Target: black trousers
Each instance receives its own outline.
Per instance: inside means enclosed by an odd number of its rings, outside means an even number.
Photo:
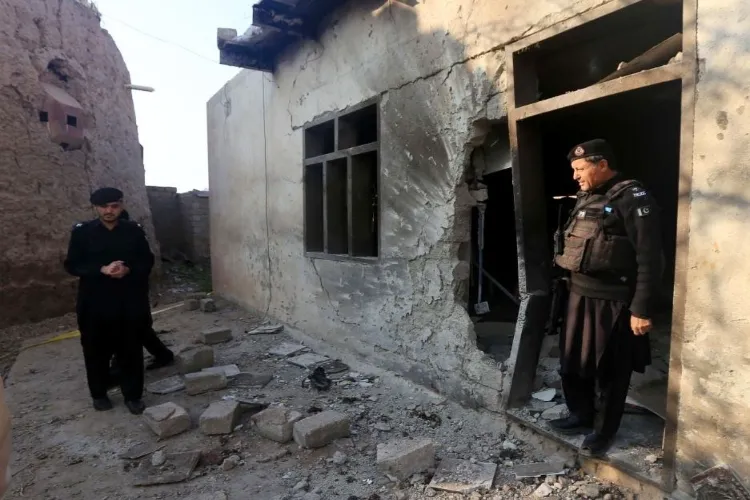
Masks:
[[[79,316],[79,327],[89,389],[92,398],[97,399],[106,397],[109,378],[109,364],[113,355],[117,356],[121,375],[119,380],[124,399],[129,401],[142,399],[144,382],[144,365],[142,351],[141,333],[147,325],[147,320],[124,316],[114,316],[106,317],[87,315]]]
[[[567,406],[571,413],[585,420],[594,420],[594,429],[596,433],[608,438],[614,437],[620,426],[625,407],[632,371],[628,370],[617,373],[605,378],[599,378],[599,391],[597,391],[597,378],[585,378],[576,373],[562,374],[562,384]]]

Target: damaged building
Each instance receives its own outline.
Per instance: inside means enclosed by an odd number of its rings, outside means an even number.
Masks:
[[[145,186],[142,151],[139,143],[129,74],[123,59],[110,35],[100,27],[100,16],[90,2],[83,0],[0,0],[0,102],[0,204],[2,239],[0,246],[0,294],[3,299],[0,327],[57,316],[73,311],[77,279],[67,275],[62,265],[73,223],[94,217],[88,198],[92,190],[105,185],[115,185],[125,191],[128,209],[133,218],[143,223],[153,242],[153,232]]]
[[[562,444],[579,445],[549,431],[543,417],[562,400],[540,401],[530,396],[541,389],[558,389],[556,336],[544,334],[550,306],[552,235],[576,190],[565,155],[574,144],[597,136],[609,139],[628,173],[641,180],[661,204],[666,266],[661,295],[663,310],[652,338],[655,361],[646,373],[634,377],[624,426],[607,462],[589,464],[601,474],[635,484],[644,497],[748,498],[750,426],[745,422],[750,384],[750,316],[745,305],[748,262],[743,252],[750,227],[747,208],[750,186],[743,163],[750,157],[750,130],[743,116],[750,99],[748,36],[740,21],[750,15],[750,6],[738,0],[421,1],[263,0],[253,7],[253,26],[244,33],[219,28],[218,41],[222,63],[245,68],[208,102],[208,125],[212,267],[215,292],[246,306],[265,312],[303,332],[431,388],[466,405],[504,413],[510,419]]]

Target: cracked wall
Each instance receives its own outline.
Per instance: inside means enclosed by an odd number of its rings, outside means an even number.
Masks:
[[[307,42],[288,52],[273,75],[243,71],[208,102],[208,130],[213,278],[215,291],[246,306],[266,312],[307,333],[347,349],[469,405],[499,410],[503,386],[503,368],[477,349],[471,322],[457,292],[468,277],[468,263],[459,260],[459,249],[470,240],[470,208],[474,201],[463,179],[473,147],[481,143],[488,128],[481,123],[504,118],[504,45],[603,3],[599,1],[548,0],[536,2],[533,10],[523,0],[457,0],[449,2],[418,2],[413,9],[397,2],[351,2],[334,16],[319,42]],[[375,264],[306,259],[303,246],[302,126],[324,113],[343,109],[380,95],[381,149],[380,260]]]
[[[0,231],[4,235],[0,246],[0,294],[3,298],[3,307],[0,311],[0,326],[59,315],[72,311],[75,297],[75,281],[61,268],[71,228],[75,222],[94,217],[88,202],[90,188],[113,184],[125,192],[132,217],[144,224],[154,242],[145,187],[144,173],[131,93],[125,87],[130,81],[126,66],[112,38],[100,27],[98,14],[76,0],[0,0],[0,114],[2,118],[0,130]],[[41,82],[51,83],[65,90],[82,105],[86,116],[86,138],[81,150],[65,151],[51,141],[45,123],[40,122],[39,114],[44,98]]]

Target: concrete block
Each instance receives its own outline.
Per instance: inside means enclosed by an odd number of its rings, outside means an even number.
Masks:
[[[221,343],[226,342],[232,339],[232,333],[231,329],[227,328],[217,328],[209,330],[202,332],[202,339],[204,344],[209,345],[217,344]]]
[[[350,432],[350,423],[348,415],[333,411],[325,411],[294,423],[293,436],[294,440],[300,447],[307,448],[319,448],[327,445],[336,439],[348,436]]]
[[[185,388],[188,395],[196,395],[211,391],[223,389],[227,387],[228,383],[227,377],[222,373],[202,371],[200,372],[189,373],[184,376]]]
[[[201,431],[207,435],[213,435],[228,434],[232,432],[234,428],[240,412],[239,405],[236,401],[220,401],[211,404],[200,417],[199,424]]]
[[[251,419],[258,433],[265,438],[281,443],[285,443],[291,441],[293,437],[293,425],[304,417],[301,413],[281,407],[273,407],[262,411],[252,416]]]
[[[200,308],[200,304],[199,300],[195,299],[188,299],[184,301],[183,308],[186,311],[195,311],[199,309]]]
[[[214,352],[212,347],[200,347],[187,350],[178,354],[176,358],[177,366],[180,373],[183,374],[198,372],[205,368],[213,366],[214,362]]]
[[[160,438],[167,438],[181,433],[191,428],[191,421],[189,416],[185,409],[173,403],[169,402],[160,405],[147,408],[144,412],[143,416],[147,424],[156,435]]]
[[[401,479],[404,479],[433,467],[435,460],[435,448],[431,439],[399,439],[377,445],[377,469]]]
[[[215,302],[213,299],[204,299],[200,300],[200,310],[203,312],[209,313],[211,312],[215,312],[217,309]]]

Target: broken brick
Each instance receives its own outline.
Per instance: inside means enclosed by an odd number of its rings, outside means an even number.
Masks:
[[[348,415],[333,411],[325,411],[294,423],[293,431],[293,437],[295,441],[300,447],[307,448],[319,448],[327,445],[336,439],[348,436],[350,432],[350,423]]]
[[[198,347],[179,353],[176,358],[177,366],[180,373],[183,374],[198,372],[205,368],[213,366],[214,362],[214,352],[212,347]]]
[[[173,403],[169,402],[160,405],[147,408],[144,412],[144,418],[147,424],[156,435],[160,438],[167,438],[181,433],[187,430],[191,427],[191,421],[189,416],[185,409]]]
[[[422,472],[434,466],[435,452],[433,441],[429,439],[400,439],[377,445],[377,466],[379,470],[401,479],[407,478],[417,473]]]
[[[228,328],[217,328],[209,330],[202,332],[202,339],[204,344],[209,345],[217,344],[221,343],[226,342],[232,339],[232,330]]]
[[[257,432],[262,436],[273,441],[284,443],[291,441],[293,437],[293,428],[295,423],[304,417],[301,413],[281,407],[273,407],[262,411],[252,416],[251,420],[254,424]]]
[[[230,434],[234,429],[235,423],[239,415],[239,404],[235,401],[220,401],[211,404],[203,413],[200,417],[199,422],[200,428],[203,433],[207,435],[211,435]]]
[[[228,383],[227,378],[223,373],[200,371],[202,372],[189,373],[184,376],[185,388],[188,395],[196,395],[212,391],[226,388]]]

